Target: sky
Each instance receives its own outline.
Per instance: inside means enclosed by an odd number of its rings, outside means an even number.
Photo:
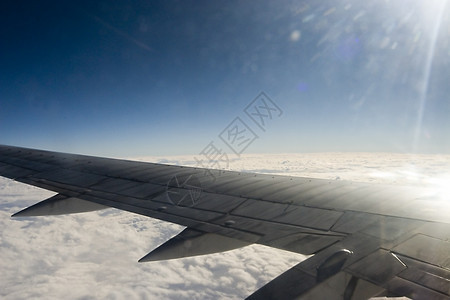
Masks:
[[[331,179],[344,179],[378,183],[447,185],[449,179],[450,129],[450,2],[445,0],[418,1],[359,1],[355,0],[295,1],[106,1],[0,1],[0,144],[102,156],[129,158],[157,156],[150,161],[196,166],[195,157],[214,147],[229,156],[231,169]],[[114,298],[142,299],[148,297],[171,299],[241,299],[302,260],[302,256],[257,245],[221,254],[163,262],[139,264],[137,260],[181,230],[179,226],[112,209],[84,214],[41,218],[11,219],[10,215],[53,194],[0,177],[0,297],[6,299],[62,299],[70,291],[73,299]]]
[[[10,215],[55,193],[0,177],[0,298],[7,300],[26,299],[210,299],[243,299],[272,279],[305,259],[302,255],[258,245],[253,245],[223,253],[159,262],[138,263],[137,260],[182,230],[180,226],[123,211],[113,209],[72,215],[11,219]],[[293,176],[307,176],[332,180],[351,180],[375,184],[422,185],[445,190],[448,196],[448,182],[450,178],[450,155],[415,155],[396,153],[310,153],[306,154],[243,154],[241,159],[232,160],[230,169]],[[196,165],[191,155],[139,158],[150,161],[186,165]]]
[[[310,1],[225,1],[43,1],[2,1],[0,12],[0,143],[67,152],[116,157],[144,155],[197,155],[211,143],[230,155],[246,153],[353,152],[450,153],[450,83],[450,4],[444,0],[422,1]],[[231,141],[230,130],[248,133],[241,139]]]

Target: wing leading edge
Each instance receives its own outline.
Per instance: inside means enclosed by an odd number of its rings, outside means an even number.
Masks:
[[[188,228],[144,257],[139,261],[148,261],[177,258],[225,251],[256,243],[313,256],[287,271],[250,296],[251,299],[309,298],[326,297],[349,299],[363,299],[378,295],[395,295],[431,299],[448,299],[450,294],[450,199],[439,197],[431,191],[417,188],[403,188],[347,182],[338,182],[316,179],[266,175],[185,167],[103,158],[0,145],[0,175],[14,180],[54,191],[57,195],[17,213],[13,217],[75,213],[112,207],[179,224]]]

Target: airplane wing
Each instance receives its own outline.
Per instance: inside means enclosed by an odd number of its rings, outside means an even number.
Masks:
[[[112,207],[186,226],[185,230],[145,256],[139,261],[151,261],[178,258],[225,251],[256,243],[312,256],[284,273],[251,295],[247,299],[325,299],[366,299],[373,296],[405,296],[415,299],[450,299],[450,198],[429,190],[413,187],[409,188],[307,178],[245,173],[158,164],[61,153],[0,145],[0,175],[21,182],[53,191],[58,194],[19,212],[13,217],[76,213]]]

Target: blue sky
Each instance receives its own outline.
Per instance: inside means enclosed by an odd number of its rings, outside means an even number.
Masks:
[[[323,1],[317,4],[306,1],[263,1],[256,3],[248,1],[162,1],[90,2],[32,1],[2,3],[0,25],[0,143],[62,151],[111,156],[197,154],[211,141],[231,153],[218,136],[236,117],[240,117],[259,137],[244,151],[249,152],[327,152],[342,151],[450,153],[450,83],[450,5],[444,1],[428,1],[363,2],[357,1]],[[274,117],[263,132],[245,113],[244,109],[263,90],[283,111],[281,116]]]

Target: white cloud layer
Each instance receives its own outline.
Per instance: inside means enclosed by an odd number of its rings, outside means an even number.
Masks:
[[[56,299],[201,299],[237,299],[244,298],[269,281],[302,260],[305,256],[257,245],[219,254],[159,262],[137,263],[138,259],[183,229],[180,226],[113,209],[96,212],[63,216],[11,219],[9,215],[55,194],[44,190],[18,183],[0,177],[0,299],[31,299],[35,298]],[[450,178],[450,156],[426,155],[347,153],[329,153],[325,154],[311,154],[243,155],[241,159],[231,161],[230,168],[236,170],[343,180],[353,180],[365,182],[440,186]],[[139,159],[187,165],[195,165],[193,157],[155,157]]]

